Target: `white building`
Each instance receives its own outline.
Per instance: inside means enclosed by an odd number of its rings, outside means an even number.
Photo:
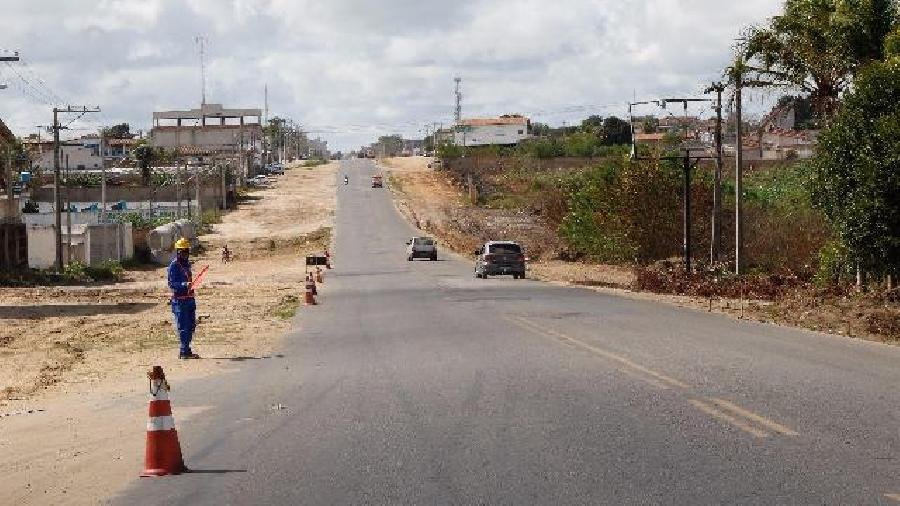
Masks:
[[[98,153],[97,145],[85,145],[81,140],[73,140],[60,143],[60,168],[64,170],[67,166],[72,170],[100,169],[102,160]],[[31,144],[36,152],[35,166],[44,171],[51,171],[53,167],[53,157],[54,151],[52,142],[41,142],[39,148],[36,141],[32,142],[26,141],[26,145]]]
[[[462,146],[508,145],[515,145],[522,141],[531,137],[531,124],[529,119],[516,115],[510,115],[497,118],[481,118],[465,119],[458,122],[453,129],[453,143]]]

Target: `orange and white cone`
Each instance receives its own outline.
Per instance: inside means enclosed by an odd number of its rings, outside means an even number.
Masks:
[[[316,305],[315,294],[315,285],[311,277],[308,277],[306,281],[305,288],[305,305]]]
[[[316,275],[315,273],[317,283],[324,283],[324,276],[322,271],[320,267],[316,267]]]
[[[326,267],[327,269],[331,269],[332,267],[331,268],[330,254],[328,250],[326,250],[328,249],[324,250],[324,255],[326,259]]]
[[[174,475],[187,471],[183,459],[169,399],[169,386],[166,380],[162,367],[155,366],[148,373],[150,384],[149,422],[147,426],[147,435],[144,471],[139,475],[143,477]]]

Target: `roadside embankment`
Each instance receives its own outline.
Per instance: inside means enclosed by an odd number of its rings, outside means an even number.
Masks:
[[[801,327],[880,342],[897,342],[900,338],[900,310],[895,295],[873,293],[855,294],[840,290],[819,289],[786,276],[749,277],[743,280],[727,280],[680,279],[674,275],[668,276],[660,266],[636,266],[627,262],[611,264],[564,260],[571,257],[566,244],[549,218],[566,215],[565,205],[552,195],[544,196],[533,188],[524,188],[521,174],[508,174],[503,170],[494,170],[490,179],[471,184],[463,178],[453,177],[447,171],[428,167],[434,162],[431,158],[408,157],[380,160],[390,173],[391,186],[398,208],[414,225],[438,238],[444,247],[468,257],[483,240],[510,239],[522,243],[531,258],[529,276],[541,280],[578,286],[628,297],[655,300],[736,317]],[[573,169],[565,168],[558,171],[548,170],[534,178],[533,185],[568,175]],[[779,248],[783,236],[771,238]],[[660,219],[675,216],[679,213],[659,214]],[[529,193],[529,205],[524,205],[523,193]]]

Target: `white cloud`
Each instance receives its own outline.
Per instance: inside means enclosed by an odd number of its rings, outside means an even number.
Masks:
[[[414,136],[424,123],[451,120],[453,76],[463,76],[464,114],[477,115],[518,111],[549,123],[573,122],[591,113],[622,114],[623,104],[634,96],[697,92],[728,63],[731,44],[745,26],[762,22],[778,10],[783,0],[748,0],[737,3],[708,0],[523,0],[519,1],[349,0],[69,0],[63,3],[49,0],[0,0],[0,46],[20,50],[30,69],[66,100],[103,106],[102,122],[125,121],[147,129],[153,109],[191,107],[199,101],[199,80],[194,35],[208,36],[208,99],[234,106],[262,106],[263,83],[269,83],[271,113],[291,117],[344,148],[370,141],[376,134],[396,131]],[[0,115],[23,135],[32,125],[46,123],[48,107],[29,97],[27,84],[0,91]],[[19,81],[5,66],[0,65],[0,80]]]

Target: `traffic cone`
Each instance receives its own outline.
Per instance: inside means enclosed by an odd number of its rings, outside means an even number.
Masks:
[[[312,292],[314,296],[317,296],[317,286],[314,277],[312,273],[311,272],[308,276],[308,280],[310,284],[311,282],[312,288]]]
[[[326,267],[327,269],[331,269],[330,254],[328,250],[326,248],[324,251],[324,255],[326,259]]]
[[[180,474],[188,470],[184,463],[168,395],[170,389],[161,366],[155,366],[147,373],[150,383],[149,420],[147,427],[147,435],[145,459],[145,468],[140,477],[175,475]]]
[[[316,267],[316,282],[319,283],[324,283],[324,276],[322,271],[320,267]]]
[[[305,288],[305,305],[316,305],[315,294],[315,285],[311,278],[312,277],[307,277]]]

